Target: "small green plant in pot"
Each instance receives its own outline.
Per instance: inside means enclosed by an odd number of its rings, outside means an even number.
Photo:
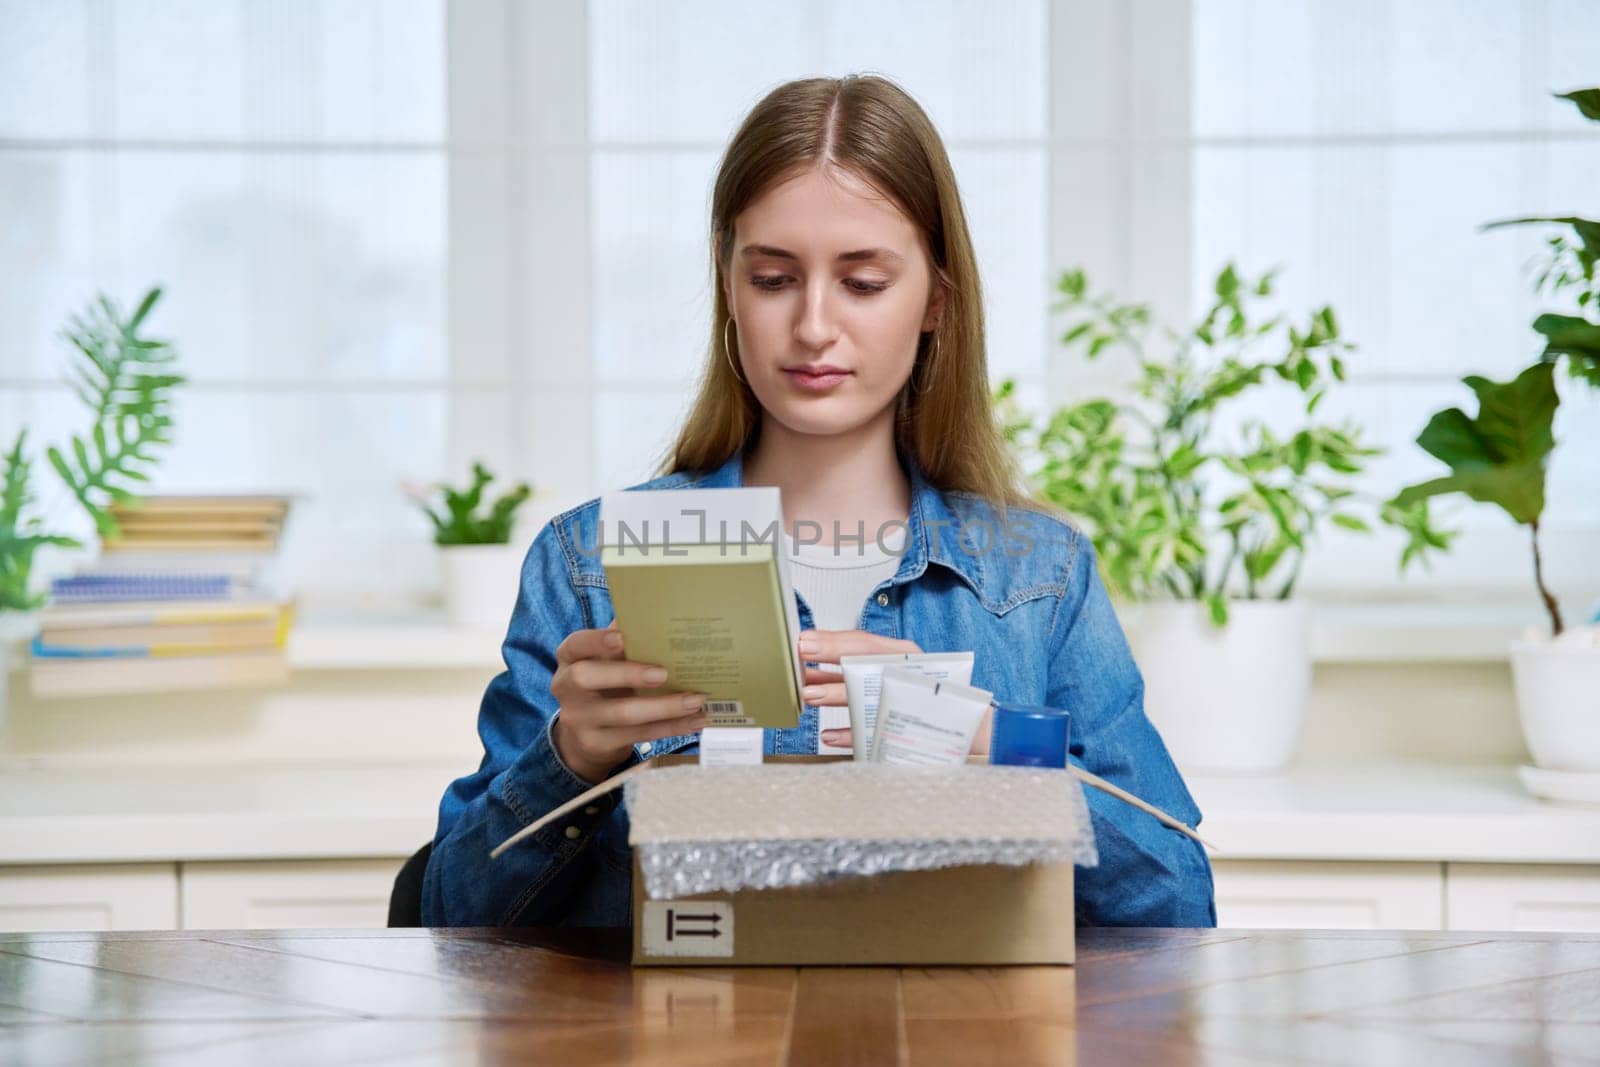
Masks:
[[[1438,496],[1457,494],[1495,506],[1528,531],[1533,582],[1549,624],[1547,636],[1515,642],[1510,652],[1522,730],[1537,767],[1524,769],[1523,780],[1534,792],[1560,797],[1562,772],[1600,773],[1600,625],[1568,627],[1557,598],[1547,581],[1540,541],[1546,502],[1546,472],[1557,443],[1553,427],[1561,399],[1556,367],[1565,363],[1567,388],[1600,390],[1600,221],[1570,215],[1512,219],[1487,225],[1484,229],[1536,225],[1553,228],[1535,265],[1535,291],[1561,305],[1538,314],[1531,326],[1545,343],[1537,361],[1506,383],[1475,376],[1462,379],[1478,401],[1476,416],[1454,407],[1435,412],[1417,439],[1417,445],[1448,468],[1448,473],[1402,490],[1393,505],[1404,509]],[[1574,104],[1586,118],[1600,123],[1600,87],[1556,95]]]
[[[451,621],[458,625],[479,628],[505,625],[516,597],[520,571],[521,546],[512,543],[517,512],[534,494],[529,484],[520,482],[490,502],[485,493],[494,477],[482,462],[474,462],[471,482],[462,490],[441,483],[424,490],[408,488],[407,492],[429,518],[440,553],[446,604]]]
[[[1068,271],[1059,279],[1060,309],[1068,318],[1062,344],[1091,360],[1119,351],[1132,359],[1131,399],[1087,398],[1037,421],[1020,412],[1009,380],[995,394],[1008,439],[1019,450],[1038,495],[1080,521],[1095,547],[1103,578],[1116,598],[1139,605],[1131,627],[1146,683],[1146,706],[1180,764],[1196,770],[1267,770],[1286,763],[1297,739],[1310,679],[1309,614],[1294,597],[1306,551],[1326,524],[1362,533],[1382,521],[1406,528],[1417,553],[1444,539],[1429,526],[1425,503],[1405,510],[1360,493],[1355,481],[1379,450],[1365,444],[1358,426],[1317,420],[1321,402],[1343,379],[1352,346],[1342,337],[1332,308],[1319,307],[1297,322],[1261,310],[1273,295],[1274,274],[1248,280],[1230,265],[1215,277],[1211,306],[1190,329],[1157,331],[1147,307],[1094,294],[1082,271]],[[1244,396],[1278,394],[1276,412],[1290,416],[1275,427],[1260,418],[1229,418]]]

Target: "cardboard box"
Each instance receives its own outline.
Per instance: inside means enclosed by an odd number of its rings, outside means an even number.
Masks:
[[[647,966],[808,965],[951,965],[1071,964],[1075,957],[1074,869],[1071,861],[1017,866],[991,864],[846,877],[806,886],[706,894],[667,900],[647,900],[645,879],[635,850],[633,880],[634,964]],[[848,762],[848,757],[769,757],[768,763]],[[659,764],[695,762],[690,756],[654,760]]]

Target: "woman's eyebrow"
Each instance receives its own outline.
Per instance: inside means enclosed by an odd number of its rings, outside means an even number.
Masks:
[[[896,261],[902,261],[904,257],[891,249],[879,247],[862,249],[842,253],[836,257],[838,261],[854,262],[880,258]],[[766,245],[753,244],[744,246],[741,250],[741,254],[747,256],[755,255],[794,260],[800,258],[793,253],[777,247]]]

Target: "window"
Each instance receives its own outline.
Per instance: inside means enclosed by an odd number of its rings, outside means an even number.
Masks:
[[[101,289],[130,307],[151,283],[167,286],[150,331],[175,339],[188,381],[175,405],[176,443],[159,465],[159,489],[287,489],[306,494],[291,522],[284,566],[304,588],[343,585],[356,572],[373,588],[426,562],[429,547],[399,488],[400,479],[442,475],[452,383],[445,314],[447,227],[443,10],[442,0],[297,4],[208,0],[7,2],[0,7],[0,186],[0,318],[0,418],[7,440],[25,423],[35,449],[86,429],[80,404],[61,381],[68,349],[56,336],[66,318]],[[59,488],[39,464],[46,505]],[[79,517],[60,508],[57,522]]]
[[[1049,309],[1055,274],[1077,264],[1102,286],[1183,322],[1205,302],[1204,285],[1228,259],[1253,272],[1279,265],[1286,306],[1331,302],[1358,348],[1351,385],[1324,410],[1351,415],[1392,452],[1373,471],[1376,493],[1429,474],[1431,461],[1411,444],[1429,410],[1467,400],[1461,374],[1508,375],[1537,350],[1525,263],[1538,242],[1533,231],[1478,234],[1482,221],[1536,211],[1600,212],[1600,136],[1547,92],[1600,81],[1600,8],[1580,0],[1470,0],[1449,9],[1390,0],[1153,4],[1103,0],[851,4],[820,0],[755,9],[725,0],[496,4],[456,1],[0,0],[0,315],[0,426],[32,425],[35,445],[61,438],[82,420],[61,378],[60,323],[100,287],[129,302],[152,281],[169,286],[154,328],[177,341],[191,380],[178,405],[179,444],[161,465],[160,488],[285,488],[305,492],[287,546],[286,571],[306,593],[351,594],[367,605],[405,605],[433,584],[427,525],[400,493],[400,481],[462,477],[472,457],[538,488],[524,537],[558,509],[649,476],[685,412],[709,342],[708,207],[714,168],[741,115],[768,89],[790,77],[877,70],[907,86],[941,129],[958,173],[983,273],[992,377],[1016,376],[1034,408],[1121,388],[1117,367],[1065,359]],[[1469,533],[1434,572],[1395,584],[1396,539],[1327,536],[1302,581],[1315,592],[1357,586],[1398,595],[1455,587],[1529,588],[1526,537],[1490,508],[1450,505]],[[1600,400],[1567,388],[1550,488],[1548,564],[1555,584],[1586,578],[1600,533]]]
[[[1543,342],[1528,326],[1542,304],[1530,291],[1527,265],[1542,241],[1535,229],[1478,232],[1484,222],[1530,214],[1600,214],[1600,134],[1554,93],[1600,83],[1600,6],[1580,2],[1475,0],[1447,5],[1388,2],[1209,2],[1192,6],[1192,308],[1204,306],[1208,279],[1230,258],[1252,273],[1281,264],[1283,298],[1296,310],[1330,302],[1357,348],[1349,385],[1320,411],[1355,418],[1390,453],[1373,466],[1370,489],[1385,494],[1443,471],[1413,443],[1433,411],[1454,404],[1474,412],[1476,402],[1458,380],[1471,372],[1506,381],[1536,356]],[[1556,585],[1595,580],[1593,562],[1600,550],[1600,396],[1563,381],[1544,534]],[[1492,585],[1533,597],[1527,535],[1493,507],[1439,500],[1440,513],[1467,533],[1431,573],[1408,576],[1401,590]],[[1397,539],[1329,535],[1305,575],[1313,587],[1392,585]]]

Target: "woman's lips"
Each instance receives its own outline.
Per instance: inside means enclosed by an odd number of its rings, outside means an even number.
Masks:
[[[784,372],[795,386],[803,391],[814,393],[828,392],[849,377],[849,372],[837,371],[820,374],[813,374],[803,370],[789,369]]]

